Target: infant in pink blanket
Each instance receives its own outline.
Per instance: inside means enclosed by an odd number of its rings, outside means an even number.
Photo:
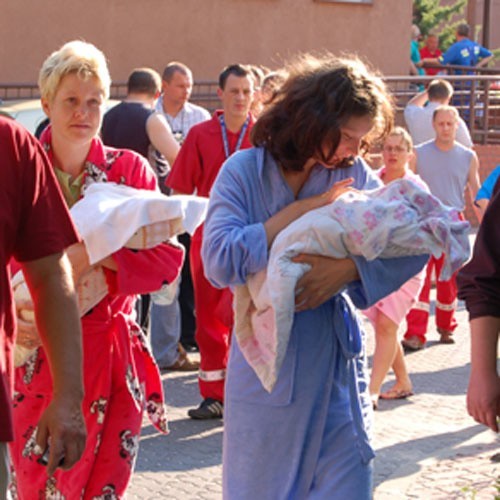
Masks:
[[[410,180],[400,179],[380,188],[369,191],[347,191],[331,204],[309,212],[286,227],[276,238],[271,248],[267,269],[248,277],[247,284],[235,289],[235,334],[244,355],[267,390],[271,391],[274,385],[286,351],[293,321],[296,283],[309,268],[306,264],[293,262],[292,258],[302,253],[324,255],[337,258],[343,258],[352,255],[364,256],[368,261],[377,258],[432,254],[437,257],[444,253],[446,257],[440,279],[448,279],[469,257],[468,222],[461,221],[457,211],[442,204],[439,200]]]

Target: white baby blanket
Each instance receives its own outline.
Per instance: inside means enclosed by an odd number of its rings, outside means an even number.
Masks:
[[[157,191],[144,190],[109,182],[91,184],[86,188],[84,197],[71,208],[71,214],[85,245],[92,265],[125,246],[132,248],[150,248],[182,232],[193,234],[197,227],[204,221],[209,199],[195,196],[182,195],[169,197]],[[133,236],[141,227],[147,227],[146,232],[141,232],[141,236]]]
[[[197,227],[202,224],[205,218],[208,204],[208,198],[184,195],[168,197],[159,192],[134,188],[109,182],[91,184],[85,191],[84,197],[75,204],[70,210],[72,218],[83,240],[92,265],[124,247],[136,249],[144,249],[151,248],[183,232],[193,234]],[[108,293],[107,284],[102,266],[92,268],[80,278],[77,288],[78,302],[81,317],[85,314],[103,299]],[[21,270],[12,279],[15,300],[30,300],[30,295]],[[15,356],[15,366],[22,365],[34,351],[16,345]]]

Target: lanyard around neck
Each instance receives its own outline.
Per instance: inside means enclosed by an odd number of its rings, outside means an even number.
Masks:
[[[224,118],[222,113],[219,117],[219,121],[221,128],[222,137],[225,155],[226,159],[232,154],[229,149],[229,145],[227,133],[227,129]],[[249,125],[250,117],[248,116],[240,132],[239,137],[235,149],[233,153],[237,152],[241,147],[246,131]]]

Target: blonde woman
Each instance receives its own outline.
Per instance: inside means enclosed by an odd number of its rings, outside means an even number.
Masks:
[[[159,289],[163,283],[173,281],[179,273],[183,251],[163,243],[151,250],[134,251],[123,248],[97,264],[104,269],[109,294],[82,318],[85,397],[82,405],[88,432],[86,448],[80,462],[70,471],[57,470],[53,477],[47,477],[45,465],[33,453],[36,422],[50,400],[52,389],[52,381],[43,347],[16,371],[14,411],[16,434],[11,450],[15,473],[13,488],[19,499],[50,498],[84,499],[98,497],[122,498],[132,473],[136,457],[143,412],[146,407],[154,425],[162,432],[166,432],[166,425],[162,387],[158,370],[134,318],[135,295]],[[67,204],[71,207],[81,196],[83,189],[91,183],[109,181],[149,190],[157,189],[155,174],[144,159],[136,153],[105,147],[98,137],[110,84],[110,78],[104,55],[91,44],[75,41],[67,44],[47,58],[42,67],[39,80],[43,108],[51,122],[40,139],[49,157]],[[90,268],[83,243],[77,243],[68,249],[76,280]],[[38,336],[33,326],[20,320],[20,330],[33,341]]]

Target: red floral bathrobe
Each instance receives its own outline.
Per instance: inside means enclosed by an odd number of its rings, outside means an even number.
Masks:
[[[135,251],[123,248],[112,255],[119,266],[116,272],[105,269],[109,293],[103,300],[82,318],[85,396],[83,406],[88,435],[86,448],[82,458],[69,472],[58,470],[52,478],[47,477],[46,468],[37,462],[37,456],[33,455],[37,422],[51,399],[52,383],[48,363],[42,347],[25,364],[16,370],[14,404],[15,439],[11,446],[11,456],[15,472],[11,490],[21,500],[47,498],[72,500],[98,498],[115,499],[123,496],[133,471],[144,408],[156,428],[167,433],[166,414],[159,372],[141,331],[133,319],[136,294],[147,293],[160,288],[163,283],[173,281],[181,270],[183,250],[166,243],[149,250]],[[157,190],[155,174],[144,159],[134,152],[105,147],[97,137],[93,142],[88,155],[83,180],[83,188],[93,182],[116,182],[143,189]],[[50,158],[50,127],[41,138]]]

